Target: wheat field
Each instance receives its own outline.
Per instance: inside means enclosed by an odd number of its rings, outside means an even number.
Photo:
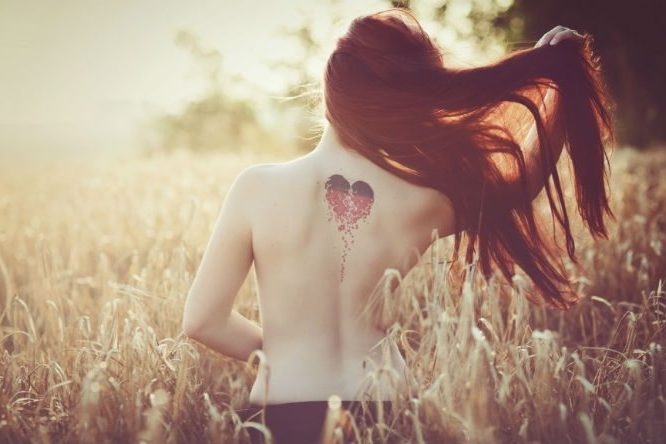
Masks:
[[[96,163],[72,162],[49,167],[0,166],[0,341],[0,442],[249,442],[247,427],[261,427],[260,422],[244,423],[237,412],[246,407],[250,387],[261,361],[261,353],[246,363],[220,356],[183,337],[180,326],[183,303],[227,187],[242,167],[261,160],[256,154],[221,154],[202,156],[175,154]],[[483,280],[475,273],[459,283],[444,269],[451,244],[449,238],[437,241],[403,282],[391,333],[398,342],[414,378],[410,392],[396,401],[395,411],[377,423],[355,427],[356,442],[475,443],[514,442],[568,443],[661,442],[666,431],[666,361],[664,348],[666,333],[666,184],[661,179],[666,167],[666,151],[642,152],[620,148],[612,153],[611,195],[617,222],[611,223],[609,240],[593,240],[577,227],[579,266],[570,269],[585,298],[566,313],[530,305],[522,294],[530,285],[519,274],[511,285],[498,278]],[[239,294],[236,309],[257,321],[259,317],[253,279],[248,277]]]

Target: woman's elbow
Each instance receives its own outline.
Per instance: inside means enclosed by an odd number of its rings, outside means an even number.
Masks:
[[[202,320],[186,312],[183,317],[181,325],[184,335],[191,339],[198,340],[201,336],[202,332],[204,329],[204,324]]]
[[[503,187],[501,197],[498,198],[500,202],[505,202],[506,205],[511,208],[523,208],[532,204],[544,188],[544,184],[533,180],[529,180],[525,183],[518,179],[506,181]]]

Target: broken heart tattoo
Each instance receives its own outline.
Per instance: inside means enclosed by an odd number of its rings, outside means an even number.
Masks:
[[[329,177],[325,184],[325,197],[329,210],[329,221],[335,220],[338,225],[337,229],[341,233],[343,242],[343,248],[340,275],[341,282],[344,276],[344,267],[347,254],[350,250],[353,243],[354,230],[358,229],[358,224],[369,216],[374,200],[374,193],[372,189],[366,182],[360,180],[350,184],[342,175],[336,174]]]

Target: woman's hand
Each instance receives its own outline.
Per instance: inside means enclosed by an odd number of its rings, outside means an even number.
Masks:
[[[584,37],[576,31],[566,27],[558,25],[543,35],[535,45],[535,47],[539,47],[547,44],[554,45],[559,42],[566,39],[578,39],[582,40]]]

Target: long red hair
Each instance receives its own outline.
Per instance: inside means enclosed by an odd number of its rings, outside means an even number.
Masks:
[[[545,128],[545,119],[562,119],[566,147],[572,162],[578,211],[591,234],[596,237],[607,237],[604,215],[612,216],[607,193],[607,158],[603,143],[613,138],[610,100],[603,84],[599,60],[591,51],[592,37],[586,33],[583,40],[565,40],[557,44],[515,51],[488,65],[468,68],[452,68],[444,65],[441,51],[422,28],[413,14],[407,9],[394,8],[354,19],[328,59],[324,75],[324,97],[325,115],[344,145],[355,150],[379,166],[413,183],[439,190],[449,198],[455,210],[455,257],[459,253],[462,233],[466,235],[466,262],[472,262],[476,251],[481,271],[488,277],[496,264],[506,278],[512,278],[516,263],[531,278],[545,302],[554,307],[566,309],[576,300],[569,297],[571,285],[560,259],[536,225],[532,199],[527,190],[524,149],[516,139],[535,122],[545,176],[551,174],[555,193],[547,179],[545,185],[551,211],[561,227],[569,257],[575,262],[575,247],[561,185]],[[506,156],[517,165],[521,187],[511,188],[496,158]],[[558,97],[557,104],[540,113],[538,100],[546,87],[555,88]]]

